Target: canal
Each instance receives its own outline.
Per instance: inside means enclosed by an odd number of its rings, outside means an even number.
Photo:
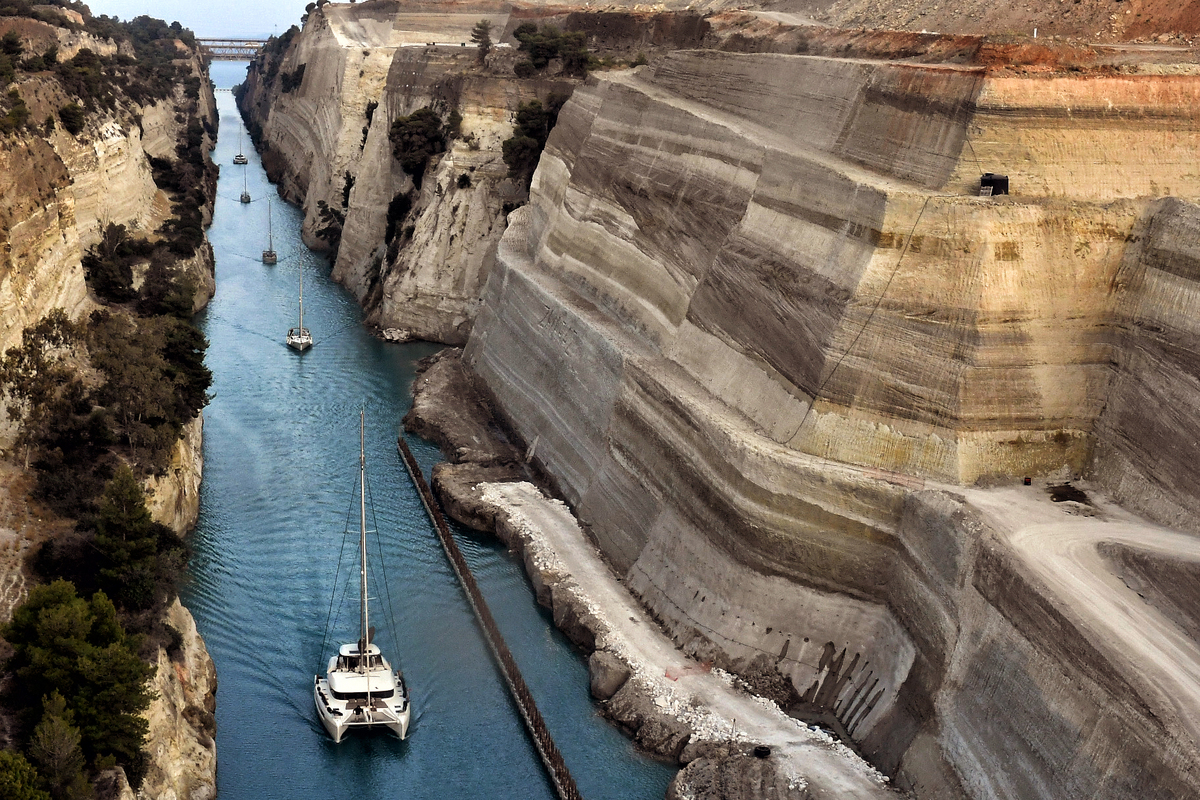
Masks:
[[[300,242],[301,212],[278,201],[243,130],[247,167],[233,166],[241,124],[231,94],[219,92],[220,140],[213,157],[222,170],[210,238],[216,254],[217,291],[198,321],[208,338],[213,400],[205,410],[203,486],[190,578],[183,593],[218,668],[218,788],[220,800],[328,800],[335,798],[553,798],[552,792],[395,450],[395,437],[408,407],[415,362],[438,349],[433,344],[387,344],[366,334],[354,298],[330,281],[328,261]],[[537,605],[519,563],[488,537],[460,535],[460,544],[584,797],[647,800],[662,798],[674,768],[637,753],[628,739],[599,716],[587,693],[587,666]],[[368,474],[386,584],[372,594],[373,617],[382,621],[378,641],[403,670],[413,696],[413,722],[406,742],[380,735],[353,736],[335,746],[315,718],[311,681],[337,643],[326,634],[348,512],[355,508],[359,409],[366,409]],[[284,336],[295,323],[300,277],[304,282],[304,319],[317,344],[302,356],[285,347]],[[245,63],[213,62],[211,75],[217,87],[228,87],[244,78]],[[277,266],[260,263],[267,236],[267,198],[271,198]],[[439,456],[429,444],[409,438],[426,470]],[[239,202],[244,180],[253,202]],[[353,564],[341,562],[342,579]]]

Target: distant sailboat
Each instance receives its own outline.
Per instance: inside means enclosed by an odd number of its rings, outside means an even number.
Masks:
[[[303,324],[303,292],[302,267],[298,267],[299,277],[299,317],[298,326],[290,329],[286,338],[286,345],[302,353],[313,345],[313,340],[310,331]]]
[[[246,170],[244,167],[243,172],[243,191],[240,198],[241,203],[246,204],[251,203],[251,196],[248,190],[247,183]]]
[[[273,265],[277,263],[277,255],[273,247],[272,217],[270,200],[268,198],[268,248],[262,252],[262,263],[269,265]]]
[[[242,151],[242,132],[239,127],[239,142],[238,153],[234,157],[232,162],[236,165],[246,165],[249,161]]]

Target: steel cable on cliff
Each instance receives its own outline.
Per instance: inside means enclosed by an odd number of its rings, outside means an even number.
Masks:
[[[960,194],[929,194],[925,199],[924,203],[920,204],[920,210],[917,214],[917,218],[913,220],[912,227],[908,228],[908,234],[905,238],[904,247],[900,247],[900,255],[888,276],[887,282],[883,284],[883,288],[880,292],[880,296],[876,297],[875,301],[858,331],[834,364],[827,375],[823,378],[814,391],[808,408],[804,409],[804,416],[800,417],[799,425],[785,441],[790,441],[798,436],[804,427],[804,423],[809,420],[809,415],[821,397],[821,393],[833,378],[834,374],[846,359],[858,345],[859,340],[871,324],[871,320],[875,320],[875,314],[883,303],[883,297],[886,297],[898,272],[900,271],[900,265],[904,263],[904,258],[912,244],[912,238],[922,217],[925,216],[925,210],[929,205],[929,200],[961,197]]]
[[[794,432],[784,440],[789,442],[799,434],[821,394],[846,357],[853,351],[862,335],[870,324],[879,308],[910,247],[914,233],[931,199],[946,199],[963,196],[956,194],[942,194],[940,195],[927,195],[916,218],[913,223],[897,261],[866,319],[850,344],[843,352],[827,375],[818,385],[806,410]],[[969,135],[965,135],[963,142],[970,150],[980,174],[984,174],[982,166]],[[984,79],[980,74],[975,76],[975,82],[971,97],[977,97]]]
[[[502,677],[559,798],[563,800],[583,800],[562,756],[556,746],[514,659],[505,642],[464,558],[461,553],[412,453],[401,433],[397,440],[397,446],[404,464],[415,486],[452,569],[459,581],[483,633],[485,642],[497,663]]]

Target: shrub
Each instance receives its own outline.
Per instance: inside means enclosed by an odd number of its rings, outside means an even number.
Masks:
[[[34,766],[27,761],[23,755],[9,751],[0,751],[0,796],[8,800],[51,800],[50,795],[40,788],[41,780]]]
[[[394,196],[389,204],[387,212],[387,224],[385,234],[385,242],[390,244],[396,236],[397,227],[407,216],[412,206],[412,200],[409,193],[401,193]]]
[[[518,77],[527,77],[528,68],[520,64],[529,63],[536,71],[546,67],[552,58],[563,58],[563,71],[570,75],[585,76],[590,62],[590,54],[586,45],[586,35],[582,32],[560,32],[558,28],[552,25],[547,25],[540,29],[533,23],[525,23],[517,27],[512,35],[519,41],[519,50],[528,54],[529,62],[521,62],[518,66],[517,73]]]
[[[516,118],[517,124],[512,137],[502,143],[503,158],[509,169],[510,176],[522,179],[528,186],[550,133],[557,121],[558,115],[569,96],[560,94],[551,94],[547,99],[545,106],[537,100],[519,106]]]
[[[60,108],[58,113],[59,119],[67,131],[73,135],[77,135],[83,130],[85,122],[84,109],[76,103],[73,102]]]
[[[389,139],[393,146],[393,154],[402,167],[412,178],[415,186],[419,188],[427,165],[432,156],[445,151],[446,136],[440,117],[430,108],[426,107],[417,110],[408,116],[398,118],[393,122],[389,132]]]
[[[0,51],[11,58],[17,58],[22,54],[23,46],[19,34],[14,30],[9,30],[0,39]]]
[[[300,87],[303,81],[306,64],[301,64],[296,69],[289,73],[282,73],[281,80],[282,93],[289,93],[295,89]]]

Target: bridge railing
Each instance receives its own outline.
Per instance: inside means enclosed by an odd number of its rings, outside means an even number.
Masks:
[[[264,39],[236,38],[198,38],[197,41],[203,53],[216,60],[250,60],[256,57],[268,40]]]

